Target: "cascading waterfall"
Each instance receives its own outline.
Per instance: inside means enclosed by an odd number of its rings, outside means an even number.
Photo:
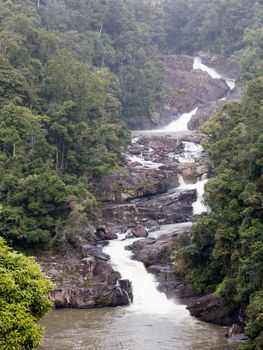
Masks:
[[[179,185],[180,183],[179,189],[183,189],[187,190],[196,189],[197,193],[197,200],[192,204],[193,208],[193,215],[199,215],[205,212],[207,212],[208,208],[206,206],[203,202],[203,197],[205,190],[205,184],[206,184],[208,180],[207,178],[207,174],[203,174],[200,179],[194,184],[186,184],[182,176],[183,175],[179,175]]]
[[[201,59],[199,57],[195,57],[194,59],[193,68],[195,70],[201,70],[208,73],[212,78],[217,79],[224,79],[231,91],[232,90],[235,88],[235,81],[236,80],[232,79],[225,78],[218,73],[217,73],[215,69],[209,67],[202,63]]]
[[[132,259],[132,253],[124,248],[139,239],[125,239],[125,234],[119,234],[118,239],[111,241],[103,250],[110,255],[111,261],[116,270],[120,272],[123,278],[129,278],[132,282],[134,298],[133,304],[127,307],[85,310],[73,310],[55,311],[46,319],[45,324],[47,330],[45,342],[41,350],[99,350],[103,349],[112,350],[120,349],[135,350],[194,350],[229,349],[233,347],[227,343],[223,335],[223,331],[216,327],[201,322],[191,317],[183,305],[178,305],[176,301],[168,300],[165,295],[157,290],[157,283],[153,275],[148,273],[143,263]],[[199,214],[207,210],[202,201],[204,186],[207,180],[205,173],[195,184],[187,184],[180,174],[178,190],[197,189],[197,200],[193,205],[193,214]],[[191,142],[183,142],[184,152],[179,154],[169,153],[170,159],[178,159],[180,163],[193,163],[202,156],[203,149],[201,145]],[[168,235],[183,227],[190,227],[192,222],[162,225],[159,229],[149,233],[149,238],[157,239],[164,234]],[[196,111],[196,109],[189,113],[185,113],[177,120],[177,124],[173,123],[165,127],[165,132],[176,130],[187,131],[187,124]],[[136,162],[144,168],[158,168],[162,164],[152,161],[146,161],[142,154],[128,159],[129,162]],[[207,71],[212,77],[221,78],[215,71],[203,65],[200,59],[196,58],[193,69],[201,69]],[[228,80],[234,85],[234,81]],[[132,141],[137,142],[138,138]],[[149,134],[154,134],[160,130]]]
[[[153,130],[152,133],[167,132],[185,132],[189,130],[188,128],[188,124],[192,117],[197,113],[198,109],[198,106],[191,111],[186,113],[184,113],[177,119],[161,129]],[[211,78],[216,79],[224,79],[230,90],[233,90],[235,87],[235,81],[236,80],[232,79],[225,78],[218,73],[217,73],[215,69],[209,67],[202,63],[201,59],[199,57],[195,57],[194,59],[193,66],[193,70],[201,70],[208,73]],[[229,96],[222,98],[222,100],[224,100]]]
[[[129,308],[130,311],[149,314],[176,315],[178,318],[183,317],[189,317],[188,312],[186,311],[184,306],[176,304],[173,300],[168,300],[164,293],[159,292],[157,289],[158,284],[152,274],[148,273],[143,263],[138,261],[132,260],[132,252],[124,248],[139,239],[132,239],[124,240],[124,234],[118,234],[118,240],[111,241],[109,245],[105,247],[104,252],[110,255],[112,263],[116,270],[120,272],[122,276],[132,281],[134,300],[133,304]]]
[[[124,278],[130,279],[133,285],[134,299],[134,303],[130,308],[131,310],[144,311],[148,313],[153,313],[168,314],[177,310],[179,306],[172,301],[168,300],[165,295],[157,290],[157,284],[153,275],[148,273],[143,263],[132,260],[132,253],[124,248],[132,243],[137,239],[124,240],[124,235],[120,234],[117,240],[111,242],[104,250],[111,258],[111,262]],[[195,184],[187,184],[181,175],[179,175],[179,189],[186,190],[196,189],[197,193],[197,200],[192,204],[193,208],[193,214],[197,215],[207,211],[207,207],[203,203],[204,188],[207,181],[207,174],[204,174]],[[187,125],[191,118],[196,113],[198,108],[195,108],[192,112],[182,114],[176,121],[171,123],[161,130],[155,130],[155,132],[162,131],[168,132],[181,131],[188,131]],[[184,145],[185,150],[184,154],[178,157],[180,162],[188,161],[192,162],[195,161],[195,154],[199,155],[203,150],[202,146],[191,142],[185,142]],[[200,58],[196,57],[193,64],[193,69],[199,69],[207,72],[214,80],[223,78],[213,69],[208,67],[202,63]],[[146,167],[159,168],[162,164],[147,161],[141,156],[133,156],[128,159],[129,163],[135,161]],[[235,81],[230,79],[225,79],[230,89],[234,89]],[[181,313],[184,308],[180,307]],[[137,138],[132,142],[137,142]],[[183,311],[182,315],[185,315],[185,311]]]

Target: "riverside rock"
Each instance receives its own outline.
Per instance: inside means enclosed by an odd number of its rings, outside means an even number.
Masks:
[[[234,313],[230,316],[225,316],[224,307],[220,302],[219,298],[213,294],[209,294],[193,300],[186,306],[192,316],[194,316],[201,320],[206,322],[210,322],[222,326],[230,326],[234,323],[238,322],[238,314]]]
[[[182,278],[175,272],[172,261],[172,255],[174,251],[174,246],[179,236],[189,234],[190,228],[181,229],[179,228],[173,233],[166,235],[164,235],[157,239],[151,237],[146,239],[137,241],[125,249],[133,251],[133,259],[138,260],[143,262],[147,268],[147,270],[155,275],[158,282],[158,290],[165,293],[169,297],[175,297],[181,302],[185,301],[188,302],[194,297],[200,296],[200,293],[192,288],[189,281]]]
[[[148,233],[145,227],[141,225],[138,225],[136,226],[132,228],[131,227],[131,232],[134,237],[138,238],[143,237],[147,237]]]
[[[88,257],[81,260],[75,259],[68,261],[64,261],[60,260],[41,264],[44,271],[48,273],[53,282],[56,284],[56,288],[50,293],[50,298],[58,308],[87,308],[103,306],[109,306],[128,305],[132,295],[131,284],[127,282],[119,284],[120,274],[114,270],[110,264],[104,261],[98,261],[92,257]],[[128,295],[128,299],[123,297]]]

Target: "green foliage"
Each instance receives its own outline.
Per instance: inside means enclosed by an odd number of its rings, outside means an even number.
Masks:
[[[246,343],[240,347],[240,350],[258,350],[262,349],[263,343],[263,289],[254,294],[251,299],[249,305],[247,309],[247,314],[250,320],[246,328],[246,332],[250,339]]]
[[[217,53],[223,52],[226,56],[232,54],[243,48],[244,44],[243,39],[247,29],[258,28],[262,25],[262,6],[261,2],[257,0],[253,0],[248,3],[246,0],[241,0],[220,1],[216,0],[194,1],[171,0],[164,3],[164,25],[166,37],[166,44],[169,49],[175,48],[178,51],[194,52],[200,50],[210,50]]]
[[[44,275],[41,271],[39,267],[32,258],[28,258],[9,249],[4,243],[3,239],[0,239],[0,347],[4,350],[17,350],[32,349],[40,345],[42,337],[43,329],[36,321],[43,317],[52,306],[47,296],[53,285]]]
[[[215,177],[208,182],[206,188],[206,200],[211,212],[202,216],[194,226],[190,241],[183,246],[177,254],[181,262],[181,271],[188,275],[194,286],[203,291],[215,291],[219,297],[227,315],[239,309],[244,311],[249,320],[246,332],[251,340],[241,349],[262,349],[262,323],[263,251],[263,164],[262,160],[263,110],[262,104],[263,98],[263,80],[261,76],[249,83],[241,104],[231,104],[226,106],[224,110],[207,122],[201,129],[210,137],[206,147],[214,167]]]
[[[91,192],[97,178],[119,166],[121,161],[121,149],[128,141],[129,135],[121,119],[121,86],[118,75],[120,68],[120,62],[133,65],[133,60],[129,56],[133,49],[139,50],[143,46],[151,52],[152,42],[147,33],[148,42],[143,41],[144,35],[130,49],[129,42],[133,44],[130,37],[123,41],[122,55],[116,56],[117,42],[120,44],[123,31],[137,31],[135,15],[131,15],[132,10],[122,1],[115,1],[109,6],[105,3],[78,1],[77,7],[72,1],[41,1],[38,9],[36,1],[1,1],[0,30],[0,202],[0,233],[10,244],[25,250],[31,250],[47,248],[53,243],[57,224],[67,216],[72,207],[72,203],[78,203],[92,221],[98,214],[96,199]],[[151,95],[144,105],[145,112],[149,110],[154,99]],[[139,64],[146,64],[146,60]]]

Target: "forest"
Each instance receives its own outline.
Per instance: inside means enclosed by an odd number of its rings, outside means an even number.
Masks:
[[[26,255],[56,248],[57,228],[75,205],[86,214],[92,224],[100,218],[100,205],[94,189],[100,176],[122,167],[122,150],[131,142],[129,128],[139,119],[150,120],[156,105],[165,96],[162,55],[183,53],[193,55],[200,51],[220,54],[240,64],[240,85],[245,92],[241,104],[231,103],[206,123],[201,131],[209,136],[209,142],[205,145],[212,163],[213,178],[208,182],[206,199],[211,211],[197,219],[190,239],[176,254],[180,262],[178,271],[189,278],[197,289],[203,292],[216,292],[226,306],[226,314],[240,310],[248,325],[246,331],[250,340],[240,347],[245,350],[259,350],[263,348],[263,180],[262,176],[263,154],[263,6],[260,0],[196,0],[170,0],[158,2],[131,0],[2,0],[0,4],[0,227],[1,242],[0,269],[5,272],[1,276],[0,301],[0,344],[2,349],[32,349],[40,343],[38,325],[25,329],[12,345],[6,335],[15,331],[17,315],[23,324],[31,325],[51,307],[46,297],[52,287],[32,260],[10,250],[6,244]],[[26,278],[37,280],[34,292],[26,291],[28,297],[23,304],[13,291],[34,282]],[[29,271],[23,278],[15,271],[21,271],[21,265]],[[14,305],[22,305],[18,312]],[[10,309],[3,311],[8,302]]]

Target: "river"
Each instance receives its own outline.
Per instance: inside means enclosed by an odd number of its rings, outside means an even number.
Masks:
[[[180,304],[177,300],[170,300],[162,293],[157,290],[157,283],[153,275],[148,273],[143,263],[131,259],[132,253],[124,248],[137,240],[133,239],[124,240],[124,234],[118,234],[118,240],[113,240],[104,250],[111,258],[111,262],[124,278],[130,279],[133,285],[134,301],[130,306],[124,307],[82,310],[69,309],[52,311],[42,322],[46,329],[46,333],[42,350],[130,350],[223,350],[236,349],[238,344],[229,342],[224,336],[224,328],[201,322],[190,316],[184,305]],[[200,214],[208,209],[202,202],[205,184],[207,179],[205,174],[197,183],[186,183],[182,176],[179,176],[179,189],[197,189],[197,200],[193,204],[193,214]],[[197,112],[197,107],[194,110],[183,114],[175,121],[163,128],[148,133],[188,133],[187,125],[192,116]],[[194,162],[195,155],[203,151],[200,145],[185,141],[183,154],[178,155],[179,162],[190,161]],[[163,225],[159,230],[149,233],[155,238],[168,233],[191,223]],[[199,58],[195,58],[193,68],[204,70],[213,78],[222,78],[216,71],[204,65]],[[163,164],[147,161],[137,156],[129,161],[135,161],[144,167],[157,168]],[[235,85],[234,81],[225,79],[229,87],[233,89]]]

